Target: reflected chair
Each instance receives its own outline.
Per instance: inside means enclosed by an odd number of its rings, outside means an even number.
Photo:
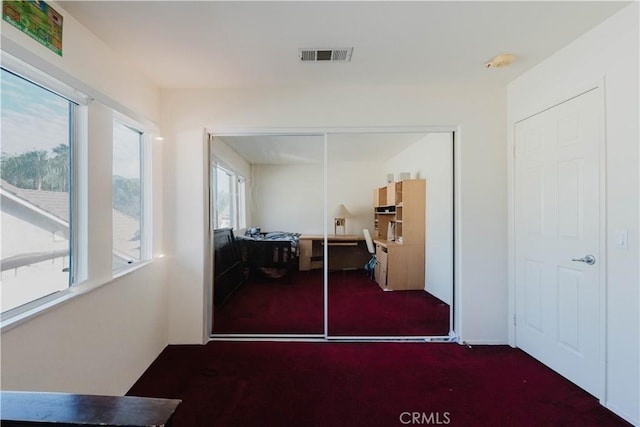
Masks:
[[[363,231],[368,251],[372,256],[371,260],[363,267],[370,275],[371,279],[373,279],[376,261],[375,248],[373,241],[370,234],[369,230],[365,228]]]

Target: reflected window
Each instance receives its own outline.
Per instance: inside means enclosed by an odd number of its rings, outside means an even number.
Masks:
[[[226,168],[219,164],[216,165],[215,184],[214,224],[216,229],[225,228],[241,229],[246,227],[246,207],[245,203],[246,195],[246,182],[245,178]]]

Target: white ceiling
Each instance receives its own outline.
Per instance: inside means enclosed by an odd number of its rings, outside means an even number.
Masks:
[[[218,136],[225,144],[236,152],[251,164],[303,164],[322,163],[324,156],[324,135],[239,135],[237,136]],[[380,162],[385,161],[426,137],[426,133],[400,133],[356,134],[346,133],[344,134],[329,134],[327,141],[327,157],[329,161],[338,159],[343,161]]]
[[[575,39],[629,3],[614,1],[495,1],[413,1],[409,2],[389,1],[288,1],[282,2],[260,1],[58,1],[59,5],[116,51],[125,56],[161,88],[206,88],[304,86],[357,86],[455,84],[504,85]],[[272,136],[222,137],[225,142],[251,163],[281,164],[319,162],[323,157],[323,136]],[[417,135],[330,135],[328,157],[338,156],[343,160],[377,161],[391,157],[419,139]],[[297,57],[299,48],[339,48],[354,47],[352,61],[347,63],[301,63]],[[515,64],[507,68],[487,69],[483,65],[495,55],[507,52],[517,55]]]
[[[630,2],[596,1],[502,1],[492,2],[476,1],[350,2],[344,1],[324,2],[290,1],[286,2],[152,1],[58,1],[59,5],[115,50],[126,57],[160,87],[169,88],[383,85],[462,84],[504,85],[584,33]],[[354,47],[352,61],[348,63],[299,63],[298,48],[328,48],[332,47]],[[514,53],[518,59],[510,68],[486,69],[483,64],[495,55],[504,52]]]
[[[320,135],[247,135],[245,136],[216,136],[225,144],[251,164],[288,164],[299,163],[306,164],[321,163],[323,159],[324,136]]]

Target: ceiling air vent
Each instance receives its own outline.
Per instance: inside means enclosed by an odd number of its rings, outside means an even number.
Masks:
[[[335,48],[333,49],[299,49],[299,58],[301,62],[350,62],[352,56],[353,48]]]

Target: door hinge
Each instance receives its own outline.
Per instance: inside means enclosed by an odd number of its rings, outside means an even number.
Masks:
[[[514,326],[517,326],[517,319],[515,315],[513,317],[513,322]]]

